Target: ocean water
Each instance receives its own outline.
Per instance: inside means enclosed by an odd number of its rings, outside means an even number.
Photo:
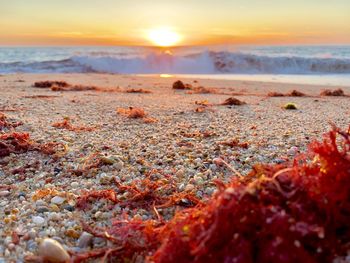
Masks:
[[[183,47],[167,49],[144,47],[0,47],[0,74],[21,73],[91,73],[140,74],[167,74],[208,78],[231,79],[249,79],[265,81],[312,83],[322,83],[332,85],[350,85],[350,46],[216,46],[211,47]]]

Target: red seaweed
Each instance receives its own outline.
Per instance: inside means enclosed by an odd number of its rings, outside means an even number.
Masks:
[[[4,129],[5,128],[14,128],[19,126],[22,125],[22,122],[16,122],[9,120],[9,118],[4,114],[0,112],[0,130]]]
[[[0,158],[10,155],[12,153],[18,154],[23,153],[30,151],[37,151],[41,152],[45,154],[52,155],[60,153],[64,153],[66,149],[62,143],[52,142],[41,144],[31,140],[29,133],[14,132],[10,133],[0,134]]]
[[[67,117],[63,119],[62,122],[56,122],[52,124],[53,127],[61,129],[65,129],[71,131],[79,132],[88,131],[92,131],[96,129],[95,127],[77,126],[73,126],[70,118]]]

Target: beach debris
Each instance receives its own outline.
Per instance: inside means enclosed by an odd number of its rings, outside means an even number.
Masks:
[[[157,119],[148,116],[148,114],[143,110],[145,109],[134,107],[130,107],[126,109],[124,108],[119,108],[116,110],[118,114],[126,116],[127,118],[136,119],[141,119],[145,122],[143,123],[153,123],[157,122]]]
[[[237,98],[231,97],[227,99],[222,103],[219,105],[244,105],[247,104],[243,101],[238,100]]]
[[[248,142],[241,142],[237,139],[235,138],[227,141],[223,141],[218,143],[220,145],[228,146],[232,148],[237,147],[243,148],[246,149],[248,148],[249,144]]]
[[[293,103],[288,103],[284,105],[283,108],[287,110],[296,110],[297,108],[297,106]]]
[[[50,155],[54,155],[58,157],[66,153],[66,146],[62,143],[55,142],[51,142],[40,144],[31,140],[29,133],[11,132],[13,133],[6,133],[0,135],[0,158],[10,155],[12,153],[18,154],[23,153],[30,151],[38,151]]]
[[[114,203],[117,203],[120,207],[137,208],[150,208],[154,207],[159,208],[165,208],[180,205],[182,200],[185,199],[192,201],[193,206],[202,202],[192,194],[185,192],[177,192],[177,187],[173,179],[165,176],[160,179],[156,180],[151,179],[153,174],[159,171],[155,170],[145,173],[145,178],[135,182],[130,185],[123,185],[115,180],[115,185],[116,189],[110,189],[87,191],[79,197],[76,204],[77,208],[83,210],[87,209],[90,201],[94,199],[106,199]],[[116,194],[121,194],[124,196],[129,196],[125,199],[118,199]]]
[[[190,86],[188,85],[186,86],[182,81],[178,80],[179,81],[175,81],[172,86],[173,89],[183,90],[188,89],[190,89]]]
[[[296,97],[302,97],[306,96],[305,94],[297,90],[293,90],[287,94],[287,96]]]
[[[51,88],[55,86],[58,87],[67,87],[71,85],[64,81],[37,81],[39,82],[35,82],[33,86],[37,88]]]
[[[344,92],[343,90],[339,88],[340,89],[333,90],[333,91],[329,89],[324,90],[319,94],[322,96],[345,96]]]
[[[60,129],[65,129],[71,131],[79,132],[88,131],[92,131],[96,129],[96,127],[77,126],[73,126],[71,123],[71,119],[68,117],[64,117],[62,121],[60,122],[56,122],[51,125],[54,127]]]
[[[270,92],[266,95],[269,97],[284,97],[285,95],[283,93],[277,92]]]
[[[290,93],[284,94],[280,92],[278,92],[272,91],[274,92],[270,92],[266,95],[269,97],[285,97],[283,96],[290,97],[303,97],[307,95],[297,90],[291,90],[293,91],[288,92]]]
[[[24,98],[40,99],[48,99],[57,98],[61,96],[49,95],[32,95],[30,96],[24,96]]]
[[[137,89],[131,88],[133,89],[128,89],[124,92],[129,93],[144,93],[146,94],[153,93],[149,90],[143,89],[141,88]]]
[[[107,88],[90,85],[76,85],[70,84],[64,81],[40,81],[34,83],[33,87],[42,88],[49,88],[53,91],[57,92],[58,91],[89,91],[108,92],[121,92],[121,91],[119,87],[113,88]]]
[[[218,90],[214,88],[208,88],[201,86],[197,87],[194,87],[190,88],[190,91],[187,91],[186,94],[219,94]]]
[[[40,243],[39,248],[39,254],[43,260],[43,262],[56,263],[66,263],[70,261],[70,256],[68,253],[59,242],[53,239],[49,238],[46,238]]]
[[[118,259],[128,260],[138,258],[152,262],[226,262],[273,262],[277,261],[290,262],[331,262],[340,255],[346,254],[350,237],[349,214],[350,200],[350,133],[334,128],[324,138],[322,142],[314,142],[310,144],[309,151],[281,164],[257,164],[246,176],[234,176],[228,184],[216,181],[217,191],[209,200],[194,207],[178,210],[172,219],[166,222],[159,212],[163,202],[170,198],[166,206],[176,204],[175,199],[184,203],[182,199],[192,200],[182,195],[180,200],[172,198],[158,190],[168,190],[172,183],[168,181],[144,181],[139,185],[122,185],[116,182],[116,189],[90,191],[81,197],[77,204],[80,209],[86,209],[88,204],[96,199],[105,199],[130,207],[150,207],[155,201],[154,210],[155,218],[151,220],[143,220],[139,218],[125,219],[113,219],[112,225],[105,228],[95,228],[83,222],[83,230],[94,236],[107,240],[110,245],[84,252],[77,252],[72,255],[72,262],[78,262],[101,258],[112,261]],[[127,198],[122,200],[117,199],[117,191],[121,193],[128,192]],[[214,161],[218,165],[225,165],[221,157]]]
[[[17,122],[10,119],[4,114],[0,112],[0,131],[4,129],[5,128],[14,128],[19,126],[23,124],[22,122]]]
[[[206,106],[210,106],[214,105],[212,104],[207,100],[204,100],[200,101],[195,101],[195,104],[201,106],[208,107]]]

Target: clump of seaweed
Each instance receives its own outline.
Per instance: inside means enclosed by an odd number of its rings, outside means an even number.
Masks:
[[[283,108],[287,110],[297,110],[297,106],[293,103],[288,103],[284,105]]]
[[[302,97],[307,96],[305,94],[297,90],[292,90],[289,94],[288,92],[288,96],[295,97]]]
[[[79,132],[88,131],[92,131],[96,129],[96,127],[77,126],[73,126],[69,117],[65,117],[61,122],[56,122],[52,124],[53,127],[61,129],[65,129],[71,131]]]
[[[35,82],[33,86],[37,88],[52,88],[53,86],[60,87],[67,87],[71,85],[64,81],[37,81],[39,82]]]
[[[143,221],[139,219],[113,221],[111,226],[105,229],[93,228],[84,223],[82,228],[95,236],[108,240],[110,246],[72,254],[72,262],[80,262],[96,258],[111,260],[133,261],[137,258],[142,261],[155,262],[273,262],[330,262],[347,252],[350,236],[350,157],[350,134],[335,128],[325,136],[323,142],[313,142],[309,147],[309,151],[284,164],[269,165],[263,164],[256,165],[248,175],[235,177],[226,185],[217,181],[217,192],[210,200],[194,207],[178,211],[170,221],[166,222],[160,216],[153,220]],[[107,191],[92,191],[81,197],[78,203],[79,208],[86,209],[89,202],[95,199],[103,198],[132,207],[149,206],[155,202],[161,204],[168,195],[157,195],[158,190],[169,185],[159,182],[156,186],[150,181],[144,181],[146,188],[141,189],[137,186],[129,186],[117,185],[117,190]],[[123,201],[116,199],[116,191],[129,191],[130,199]],[[159,215],[155,207],[154,212]]]
[[[105,190],[84,192],[86,193],[77,199],[77,207],[81,209],[86,209],[90,201],[94,199],[106,199],[118,204],[121,207],[150,209],[154,207],[159,208],[165,208],[177,205],[182,206],[184,202],[184,199],[193,206],[202,202],[192,194],[187,192],[177,192],[177,187],[173,179],[169,177],[163,177],[157,180],[152,179],[152,174],[156,172],[154,169],[146,174],[144,179],[134,182],[130,185],[123,185],[115,180],[116,190],[111,189]],[[127,195],[128,199],[118,199],[117,196],[119,193],[123,196]],[[157,218],[160,214],[156,214]]]
[[[241,142],[237,139],[236,138],[226,141],[219,142],[220,145],[228,146],[232,148],[237,147],[243,148],[246,149],[249,147],[249,143],[247,142]]]
[[[324,90],[319,94],[322,96],[345,96],[344,92],[343,90],[339,88],[340,89],[333,90],[333,91],[328,89]]]
[[[289,92],[290,93],[285,94],[278,92],[270,92],[266,95],[269,97],[285,97],[283,96],[292,97],[302,97],[306,96],[306,94],[301,92],[297,90],[293,90]]]
[[[189,94],[217,94],[219,93],[217,89],[204,87],[202,86],[198,86],[200,87],[193,87],[189,89],[191,90],[185,93]]]
[[[348,223],[350,207],[350,176],[349,172],[350,166],[350,141],[349,134],[334,130],[327,135],[322,143],[314,142],[310,147],[310,152],[304,156],[299,157],[287,166],[275,165],[259,165],[245,178],[234,178],[229,185],[219,187],[219,193],[203,208],[196,208],[181,212],[165,227],[163,241],[159,248],[152,258],[153,262],[175,262],[175,258],[184,262],[271,262],[279,261],[288,262],[331,262],[337,255],[346,252],[347,246],[350,236],[350,227]],[[335,140],[338,135],[344,139],[340,150]]]
[[[221,105],[244,105],[247,104],[243,101],[238,100],[237,98],[231,97],[230,97],[220,104]]]
[[[19,126],[23,124],[22,122],[16,122],[11,120],[4,114],[0,112],[0,130],[3,130],[5,128],[14,128]]]
[[[118,108],[117,110],[117,114],[123,115],[127,117],[127,118],[136,119],[144,119],[142,120],[146,123],[153,123],[158,121],[154,118],[150,117],[148,117],[148,114],[143,110],[145,109],[134,107],[129,107],[128,109],[122,108]]]
[[[52,142],[41,144],[31,140],[29,133],[11,132],[13,133],[6,133],[0,135],[0,158],[10,155],[12,153],[18,154],[23,153],[30,151],[37,151],[41,152],[45,154],[52,155],[56,154],[59,156],[66,152],[66,147],[63,143]]]
[[[61,96],[46,95],[32,95],[30,96],[24,96],[24,98],[40,99],[48,99],[57,98]]]
[[[283,93],[277,92],[270,92],[266,95],[269,97],[284,97],[285,95]]]
[[[147,94],[152,93],[151,91],[144,89],[141,88],[137,89],[131,88],[133,89],[128,89],[124,92],[129,93],[143,93]]]
[[[73,85],[68,83],[64,81],[38,81],[40,82],[35,82],[33,86],[39,88],[50,88],[52,92],[53,91],[57,92],[58,91],[90,91],[109,92],[120,92],[122,91],[118,88],[107,88],[99,87],[91,85]]]
[[[184,84],[182,81],[178,80],[179,81],[174,82],[172,86],[173,89],[182,90],[191,89],[192,86],[189,84]]]

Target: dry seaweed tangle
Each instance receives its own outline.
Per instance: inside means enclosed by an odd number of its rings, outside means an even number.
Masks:
[[[0,131],[4,129],[5,128],[10,129],[15,128],[23,124],[22,122],[18,122],[12,121],[4,114],[0,112]]]
[[[45,154],[52,155],[55,157],[59,157],[65,154],[67,150],[66,146],[62,143],[52,142],[41,144],[35,142],[30,139],[30,135],[27,133],[14,132],[10,133],[0,134],[0,158],[10,155],[12,153],[17,154],[24,153],[30,151],[37,151],[41,152]]]
[[[244,105],[247,104],[243,101],[238,100],[237,98],[231,97],[227,99],[222,103],[218,105]]]
[[[333,90],[325,89],[327,90],[323,90],[320,94],[320,96],[345,96],[344,91],[342,89],[338,89],[331,91]]]
[[[141,89],[137,89],[131,88],[133,89],[128,89],[124,92],[129,93],[141,93],[148,94],[153,92],[150,91],[145,89],[139,88]]]
[[[56,92],[61,91],[89,91],[108,92],[121,92],[120,88],[107,88],[99,87],[91,85],[73,85],[68,83],[64,81],[40,81],[34,83],[33,87],[42,88],[50,88],[51,90]]]
[[[119,114],[131,119],[141,119],[145,122],[143,123],[154,123],[158,121],[155,118],[149,117],[148,118],[148,114],[143,110],[145,109],[139,108],[129,107],[128,109],[120,108],[116,109],[118,115]]]
[[[51,125],[54,127],[60,129],[65,129],[67,130],[76,132],[93,131],[97,128],[95,127],[78,126],[74,126],[71,124],[71,120],[69,117],[65,117],[62,122],[56,122]]]

